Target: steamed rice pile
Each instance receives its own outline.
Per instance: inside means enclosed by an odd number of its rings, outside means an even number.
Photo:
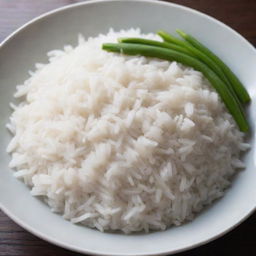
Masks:
[[[31,189],[31,195],[41,196],[54,212],[61,213],[66,220],[103,230],[120,230],[126,233],[137,231],[162,230],[172,225],[179,225],[194,218],[196,213],[223,195],[237,169],[245,167],[239,159],[240,153],[248,148],[248,144],[243,142],[243,135],[239,130],[216,93],[204,78],[201,73],[177,63],[142,57],[130,57],[103,51],[100,46],[104,42],[115,42],[118,37],[131,36],[158,39],[154,34],[142,35],[139,30],[133,29],[117,33],[111,30],[108,34],[85,40],[80,36],[78,47],[65,46],[63,50],[56,50],[49,52],[49,64],[37,64],[37,69],[25,83],[17,87],[16,97],[21,97],[22,102],[14,108],[8,127],[14,136],[6,150],[13,155],[9,166],[16,169],[15,176],[23,180]]]

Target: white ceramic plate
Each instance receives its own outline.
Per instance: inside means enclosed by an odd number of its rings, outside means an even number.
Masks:
[[[243,37],[222,23],[197,11],[177,5],[153,1],[123,1],[100,1],[86,2],[62,8],[39,17],[21,28],[2,43],[0,50],[0,123],[0,197],[1,209],[18,224],[39,237],[60,246],[83,253],[106,255],[152,255],[169,254],[195,247],[210,241],[224,234],[239,224],[254,211],[256,204],[256,170],[254,161],[255,147],[255,139],[254,134],[256,115],[255,109],[256,77],[256,50]],[[39,200],[31,196],[27,187],[13,177],[12,172],[7,166],[10,159],[5,150],[10,138],[5,126],[11,112],[9,106],[16,84],[22,83],[28,76],[27,71],[33,68],[33,63],[47,61],[46,52],[56,48],[60,48],[65,44],[76,44],[78,33],[83,33],[85,37],[94,36],[100,33],[106,33],[110,27],[117,29],[139,27],[145,32],[153,32],[159,29],[163,29],[172,32],[179,28],[195,36],[219,55],[235,72],[246,86],[252,98],[252,103],[248,110],[248,116],[251,122],[252,134],[251,140],[252,150],[244,157],[248,168],[239,174],[225,196],[199,215],[193,222],[161,232],[137,235],[109,234],[72,224],[64,220],[61,216],[51,213],[48,207]]]

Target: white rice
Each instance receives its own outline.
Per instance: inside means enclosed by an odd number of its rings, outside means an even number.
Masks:
[[[139,28],[116,33],[112,30],[107,34],[85,40],[80,35],[78,47],[65,46],[63,50],[55,50],[48,53],[49,63],[36,65],[36,70],[24,84],[17,86],[15,97],[21,97],[22,101],[18,106],[12,106],[14,110],[7,128],[15,135],[6,150],[13,155],[9,166],[16,169],[15,176],[23,180],[31,189],[31,195],[42,196],[53,211],[61,214],[68,220],[104,231],[109,230],[120,230],[126,233],[137,231],[162,230],[172,225],[179,225],[194,218],[196,213],[223,195],[237,169],[245,167],[239,159],[240,153],[250,146],[243,142],[243,135],[239,130],[217,94],[203,77],[201,73],[177,63],[141,57],[134,57],[104,52],[101,48],[102,42],[115,42],[118,37],[134,36],[158,39],[154,34],[141,35]]]

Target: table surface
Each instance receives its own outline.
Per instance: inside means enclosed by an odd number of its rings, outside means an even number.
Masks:
[[[256,47],[256,0],[171,0],[173,2],[187,6],[196,9],[212,16],[225,23],[240,33]],[[17,225],[2,212],[0,210],[0,255],[5,256],[58,256],[64,255],[68,256],[80,255],[50,244],[36,237]],[[236,256],[245,255],[249,256],[256,255],[256,245],[254,233],[256,234],[256,213],[233,231],[211,243],[189,251],[179,254],[179,256],[200,256],[204,255],[209,256],[229,255]],[[69,0],[0,0],[0,42],[17,28],[31,19],[45,12],[64,5],[83,1]]]

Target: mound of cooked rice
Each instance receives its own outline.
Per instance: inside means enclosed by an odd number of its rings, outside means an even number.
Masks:
[[[15,176],[23,180],[31,189],[31,195],[42,196],[53,211],[61,214],[70,221],[101,230],[120,230],[126,233],[137,231],[162,230],[172,225],[179,225],[194,218],[195,214],[218,198],[222,196],[236,170],[245,166],[239,159],[240,152],[248,148],[248,144],[243,143],[243,135],[239,130],[218,96],[201,74],[193,69],[176,63],[142,57],[133,57],[101,51],[102,42],[115,42],[118,37],[131,36],[158,39],[154,34],[142,35],[137,28],[117,33],[111,30],[108,34],[85,40],[80,35],[78,47],[65,46],[63,50],[55,50],[48,53],[49,64],[37,64],[36,70],[27,81],[17,87],[16,97],[21,97],[22,102],[14,108],[8,127],[14,136],[6,150],[13,155],[9,166],[16,169]]]

